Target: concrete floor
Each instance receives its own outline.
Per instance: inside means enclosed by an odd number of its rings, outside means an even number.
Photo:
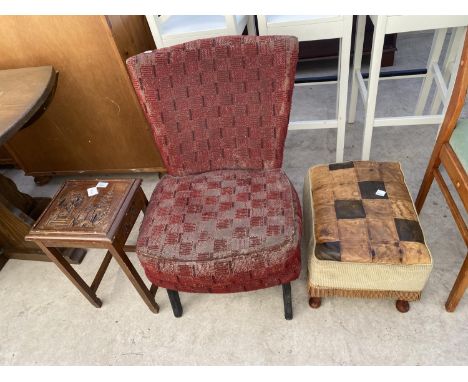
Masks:
[[[468,365],[468,297],[463,298],[455,314],[446,313],[444,304],[467,251],[437,185],[431,191],[420,219],[434,259],[434,268],[420,302],[413,303],[408,314],[397,313],[393,301],[334,298],[324,299],[321,309],[311,310],[307,303],[305,257],[300,279],[292,283],[294,318],[291,322],[284,319],[281,287],[239,294],[217,295],[180,293],[185,315],[179,319],[174,318],[164,289],[159,289],[156,298],[162,309],[158,315],[151,314],[116,263],[112,262],[98,292],[104,304],[100,310],[92,307],[52,263],[9,261],[0,273],[0,364],[7,365],[235,365],[243,364],[258,365]],[[435,138],[437,126],[377,128],[374,135],[371,158],[377,160],[401,161],[413,198],[417,193]],[[285,152],[284,168],[301,195],[305,170],[312,165],[334,161],[336,131],[289,132]],[[415,106],[421,79],[381,82],[379,94],[377,116],[410,114]],[[334,87],[296,88],[294,96],[292,119],[312,118],[332,118],[335,102]],[[424,67],[432,38],[432,33],[399,35],[395,67],[400,68]],[[16,170],[3,170],[5,174],[14,179],[22,190],[36,196],[53,194],[65,178],[58,177],[45,187],[36,187],[31,178]],[[347,128],[345,159],[359,159],[362,140],[363,106],[358,102],[358,120]],[[91,250],[77,270],[90,282],[104,255],[103,251]],[[157,180],[155,175],[143,175],[145,191],[149,196]],[[332,66],[323,65],[318,69],[306,64],[302,71],[327,72]],[[136,256],[132,253],[132,260],[143,275]],[[135,227],[131,239],[135,240],[137,231]]]

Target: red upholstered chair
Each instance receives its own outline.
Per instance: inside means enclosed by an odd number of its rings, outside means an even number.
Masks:
[[[281,169],[285,141],[289,119],[298,50],[297,38],[282,36],[229,36],[194,41],[137,55],[127,60],[128,69],[141,105],[152,128],[154,137],[168,172],[157,185],[150,200],[137,240],[137,254],[148,278],[153,284],[167,289],[175,317],[181,317],[182,311],[178,291],[213,293],[241,292],[282,285],[286,319],[292,319],[290,282],[300,275],[301,209],[297,195],[289,179]]]

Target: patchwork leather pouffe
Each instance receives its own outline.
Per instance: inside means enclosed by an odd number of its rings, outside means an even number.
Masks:
[[[305,178],[303,203],[304,234],[307,241],[309,260],[309,290],[311,307],[316,308],[320,306],[321,298],[330,296],[396,299],[398,311],[405,312],[409,309],[409,301],[419,300],[432,268],[432,257],[426,245],[421,227],[399,163],[362,161],[350,162],[316,166],[309,169]]]

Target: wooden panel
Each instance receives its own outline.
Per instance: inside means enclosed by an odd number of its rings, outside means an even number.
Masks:
[[[162,162],[152,139],[150,130],[136,98],[118,49],[114,42],[105,17],[101,16],[1,16],[0,21],[0,69],[47,65],[52,65],[59,73],[59,80],[55,97],[47,112],[36,122],[28,128],[18,133],[8,142],[8,149],[27,174],[75,173],[84,171],[97,172],[158,171],[163,169]],[[144,43],[135,43],[132,52],[143,47]],[[122,22],[125,27],[133,23]],[[121,36],[120,41],[126,40]]]
[[[123,61],[132,56],[148,50],[156,49],[155,44],[148,25],[145,16],[121,16],[113,15],[111,16],[105,16],[114,40]]]

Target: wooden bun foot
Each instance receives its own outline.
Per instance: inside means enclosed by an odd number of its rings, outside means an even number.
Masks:
[[[50,180],[53,178],[50,176],[37,176],[33,178],[36,185],[41,186],[45,185],[50,182]]]
[[[310,297],[309,300],[309,306],[314,309],[318,309],[321,305],[321,298],[319,297]]]
[[[405,313],[409,311],[410,307],[410,305],[408,301],[402,300],[397,300],[395,305],[396,305],[397,310],[402,313]]]

